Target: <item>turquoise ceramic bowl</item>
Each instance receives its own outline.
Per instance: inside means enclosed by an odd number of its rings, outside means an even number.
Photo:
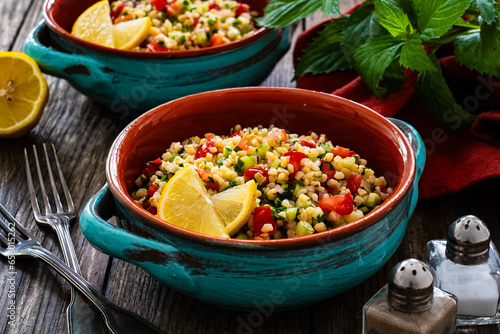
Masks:
[[[45,20],[32,30],[25,42],[24,51],[36,61],[44,72],[66,80],[79,91],[98,102],[110,106],[113,112],[123,115],[136,115],[168,101],[192,94],[217,89],[257,85],[264,80],[289,47],[289,30],[271,30],[262,28],[252,35],[235,42],[220,46],[197,50],[152,53],[120,50],[101,46],[81,40],[69,33],[76,18],[87,8],[98,0],[53,0],[46,2],[44,10]],[[267,2],[262,0],[249,0],[248,4],[261,13]]]
[[[245,310],[281,310],[306,306],[342,293],[366,280],[385,264],[400,244],[408,221],[417,203],[418,193],[417,184],[425,162],[425,148],[419,135],[409,124],[396,120],[388,120],[362,105],[332,95],[296,89],[272,88],[243,88],[202,93],[167,103],[146,113],[130,124],[118,137],[111,148],[107,163],[107,185],[88,202],[80,218],[80,226],[87,240],[98,249],[112,256],[136,264],[173,289],[208,303],[226,308]],[[267,241],[226,239],[208,236],[182,229],[160,220],[135,204],[128,194],[136,177],[145,162],[161,155],[172,141],[178,141],[193,135],[202,135],[207,132],[225,133],[236,124],[248,124],[268,126],[273,123],[297,133],[305,133],[310,130],[326,134],[334,142],[353,149],[368,161],[378,174],[383,174],[395,189],[394,193],[374,211],[357,221],[329,231],[300,238]],[[130,227],[126,229],[114,227],[106,221],[111,213],[113,200],[120,215],[130,222]]]

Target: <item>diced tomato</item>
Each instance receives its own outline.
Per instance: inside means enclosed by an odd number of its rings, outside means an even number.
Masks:
[[[228,138],[231,138],[239,135],[240,137],[242,133],[242,131],[240,130],[230,135]]]
[[[380,189],[380,191],[383,193],[387,193],[387,187],[386,186],[382,186],[381,184]]]
[[[206,183],[205,187],[208,189],[212,189],[216,191],[219,191],[219,185],[215,180],[213,177],[213,174],[208,170],[204,170],[196,169],[201,179]]]
[[[237,7],[235,11],[235,16],[237,17],[244,13],[248,12],[250,10],[250,6],[247,4],[240,3]]]
[[[319,203],[320,208],[324,211],[334,211],[341,215],[347,215],[353,212],[354,207],[353,206],[353,201],[352,197],[350,193],[346,193],[345,195],[337,195],[322,199]]]
[[[149,200],[144,200],[142,204],[143,208],[147,210],[151,205]]]
[[[199,18],[194,18],[193,20],[193,24],[191,26],[192,28],[196,27],[199,22]]]
[[[277,224],[272,215],[271,207],[267,206],[260,207],[256,207],[254,211],[253,218],[253,228],[254,236],[260,236],[262,233],[262,227],[266,224],[270,224],[273,226],[273,230],[267,233],[272,236],[276,230]]]
[[[269,183],[269,178],[268,174],[269,168],[259,165],[260,166],[251,167],[244,172],[244,179],[246,183],[252,179],[255,179],[255,174],[259,173],[264,177],[267,179],[260,185],[265,186]]]
[[[110,16],[113,21],[117,18],[118,18],[120,14],[125,6],[125,5],[123,2],[122,4],[118,6],[114,6],[113,10],[112,8],[111,11]]]
[[[286,142],[288,138],[286,131],[287,130],[281,129],[276,129],[272,131],[277,134],[279,136],[280,136],[283,142]]]
[[[148,211],[154,215],[157,215],[157,208],[152,206],[151,206],[147,208],[147,212]]]
[[[166,8],[166,0],[152,0],[152,3],[154,7],[157,11],[164,11],[162,10]]]
[[[283,156],[290,156],[290,162],[294,168],[294,172],[289,175],[289,179],[294,179],[295,174],[301,169],[301,163],[302,159],[304,159],[309,158],[305,154],[301,152],[292,151],[284,154]]]
[[[335,155],[339,155],[342,159],[343,158],[349,157],[356,154],[355,152],[343,147],[338,146],[334,148],[330,151]]]
[[[151,163],[156,165],[160,165],[161,163],[161,158],[158,158],[153,161]]]
[[[320,164],[320,169],[323,174],[326,174],[328,179],[334,179],[336,172],[332,164],[326,161],[322,160]]]
[[[206,157],[207,153],[210,153],[210,148],[215,147],[215,141],[210,139],[207,139],[197,150],[195,154],[195,160],[204,157]]]
[[[303,147],[304,146],[311,148],[316,148],[316,144],[315,142],[311,140],[306,140],[304,139],[300,141],[300,143]]]
[[[149,196],[153,196],[155,193],[159,188],[156,184],[152,184],[147,191],[147,193]]]
[[[226,43],[225,40],[224,34],[219,33],[215,33],[217,34],[212,35],[210,39],[209,44],[211,46],[215,46],[222,45]]]
[[[153,52],[157,52],[168,51],[168,48],[160,44],[155,40],[154,40],[149,44],[147,46],[148,51]]]
[[[113,24],[115,24],[115,25],[119,23],[129,21],[134,19],[133,15],[129,14],[121,16],[120,16],[113,20]]]
[[[215,10],[220,10],[220,7],[215,1],[210,3],[208,8],[210,9],[208,10],[217,9]]]
[[[350,190],[351,194],[354,196],[356,195],[359,188],[360,188],[362,179],[363,179],[362,175],[358,174],[351,174],[349,178],[348,179],[346,187]]]
[[[246,142],[242,140],[242,141],[239,142],[237,146],[238,147],[242,149],[240,150],[248,151],[249,148]]]

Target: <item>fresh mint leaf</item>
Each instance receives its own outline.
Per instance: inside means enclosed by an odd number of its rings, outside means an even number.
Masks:
[[[490,24],[495,21],[496,21],[497,17],[497,14],[495,10],[495,0],[474,0],[474,3],[481,15],[481,16],[486,23]]]
[[[344,30],[342,34],[342,49],[347,60],[352,64],[352,56],[359,46],[370,41],[373,38],[381,35],[385,33],[384,29],[376,21],[376,16],[372,7],[361,7],[354,11],[349,17],[344,27]]]
[[[396,57],[390,64],[385,71],[383,76],[384,90],[383,94],[390,94],[399,88],[403,82],[405,78],[405,74],[402,69],[398,59]]]
[[[339,7],[339,4],[340,0],[322,0],[322,7],[321,9],[324,15],[329,17],[341,15]]]
[[[394,5],[391,2],[383,0],[374,0],[375,8],[375,13],[377,17],[377,22],[385,28],[392,36],[396,38],[403,39],[408,35],[412,35],[414,32],[414,30],[407,14],[401,8]]]
[[[459,63],[470,69],[474,69],[480,73],[500,77],[500,27],[498,23],[490,25],[483,23],[480,30],[471,34],[462,35],[457,37],[454,44],[456,57]]]
[[[452,25],[460,19],[460,18],[469,7],[472,0],[435,0],[431,1],[427,0],[414,0],[414,7],[417,18],[418,26],[424,40],[438,38],[452,28]]]
[[[340,17],[325,25],[325,27],[307,48],[303,56],[301,57],[300,62],[296,69],[294,80],[295,80],[303,73],[309,72],[315,74],[328,73],[337,70],[345,70],[351,68],[341,49],[340,44],[342,40],[342,33],[343,27],[348,18],[344,17]]]
[[[430,59],[423,47],[421,38],[418,34],[414,34],[405,42],[401,50],[401,56],[399,60],[400,65],[406,68],[417,71],[433,71],[437,70],[437,69]]]
[[[276,28],[281,28],[315,13],[317,10],[321,9],[323,5],[323,1],[313,0],[270,0],[265,9],[265,15],[262,17],[257,19],[258,24],[265,27]]]
[[[456,130],[468,127],[473,123],[475,116],[463,109],[456,101],[450,90],[440,69],[437,71],[424,71],[420,72],[417,81],[417,93],[424,108],[435,121],[442,126]],[[433,62],[436,66],[440,66],[437,58],[433,57]]]
[[[379,86],[380,81],[383,79],[384,73],[389,66],[400,54],[400,50],[404,43],[388,34],[387,35],[379,36],[372,39],[367,43],[360,46],[355,52],[353,56],[355,68],[372,92],[378,97],[379,97],[386,93],[387,89]]]

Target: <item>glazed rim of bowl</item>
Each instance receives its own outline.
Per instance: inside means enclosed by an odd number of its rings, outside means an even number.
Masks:
[[[324,93],[300,89],[284,88],[254,87],[252,88],[233,88],[201,93],[185,97],[172,101],[151,110],[130,123],[117,137],[111,147],[106,164],[106,177],[111,191],[115,198],[130,212],[143,222],[152,227],[159,228],[171,235],[192,241],[227,248],[254,248],[263,250],[268,249],[291,249],[315,246],[344,238],[354,234],[377,222],[401,202],[412,186],[416,171],[416,160],[409,141],[400,129],[384,117],[364,106],[355,102],[336,96]],[[135,203],[129,195],[125,181],[118,176],[117,168],[120,157],[118,146],[123,143],[128,133],[134,133],[140,126],[140,120],[171,104],[181,104],[186,100],[213,94],[220,94],[236,92],[261,93],[269,90],[303,95],[315,94],[318,98],[326,98],[350,104],[369,113],[379,125],[389,128],[392,133],[396,134],[399,144],[399,149],[406,157],[403,170],[401,174],[399,183],[388,199],[367,215],[351,223],[326,231],[302,237],[281,239],[263,240],[246,240],[217,237],[195,232],[173,225],[154,216]]]
[[[239,40],[222,45],[193,50],[168,51],[162,52],[150,52],[140,51],[122,50],[104,46],[83,40],[73,35],[59,24],[54,17],[53,12],[49,9],[57,3],[57,0],[46,0],[44,7],[43,16],[49,28],[72,42],[93,50],[117,56],[132,58],[163,59],[190,58],[204,56],[221,53],[242,47],[251,43],[261,38],[269,33],[272,29],[261,27],[253,33]]]

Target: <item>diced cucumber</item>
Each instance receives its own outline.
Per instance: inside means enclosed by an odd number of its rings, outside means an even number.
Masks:
[[[367,206],[372,208],[381,203],[381,197],[376,193],[370,193],[368,196],[366,203],[366,207]]]
[[[196,32],[196,35],[198,39],[199,43],[205,43],[207,40],[207,35],[205,31],[204,30],[200,30]]]
[[[296,229],[296,236],[298,236],[298,237],[310,235],[314,233],[314,230],[310,223],[303,221],[301,221],[297,224]]]
[[[257,165],[257,158],[254,156],[244,156],[238,159],[238,160],[243,162],[243,164],[241,167],[241,171],[244,172],[248,169],[252,167]]]
[[[342,160],[342,167],[350,169],[351,168],[355,165],[356,161],[354,157],[347,157],[343,159]]]
[[[365,214],[369,212],[370,209],[368,207],[364,206],[360,207],[359,210],[361,210],[364,214],[365,212]]]
[[[225,148],[224,146],[223,154],[225,158],[228,158],[231,154],[233,150],[231,147],[227,146]]]
[[[307,207],[311,206],[311,200],[309,198],[306,200],[305,201],[303,200],[299,197],[296,202],[296,204],[298,207],[305,208],[309,208]]]
[[[275,169],[279,168],[281,161],[278,159],[274,160],[270,165],[270,167],[277,168]]]
[[[269,151],[270,147],[267,143],[263,143],[257,150],[256,153],[259,157],[263,159],[265,158],[268,151]]]
[[[175,157],[179,156],[179,153],[173,152],[175,153],[171,153],[171,158],[170,156],[169,162],[173,162],[175,158]]]
[[[222,158],[217,161],[217,166],[220,167],[223,165],[225,160],[227,159],[224,158]]]
[[[320,147],[322,147],[325,151],[327,153],[331,152],[332,148],[332,146],[326,143],[320,143]]]
[[[308,158],[312,161],[313,161],[313,162],[317,160],[317,155],[313,154],[309,152],[305,153]]]
[[[182,32],[178,31],[173,31],[168,33],[168,37],[175,40],[176,38],[182,34]]]
[[[140,200],[142,197],[137,196],[137,192],[133,192],[131,195],[131,197],[135,200]]]
[[[248,235],[244,233],[239,233],[236,237],[235,239],[245,240],[249,239]]]
[[[342,216],[347,223],[350,223],[358,219],[359,219],[364,216],[363,212],[360,210],[354,210],[351,214]]]
[[[289,222],[293,222],[291,221],[295,220],[298,209],[299,208],[287,208],[286,210],[285,208],[286,220]]]

